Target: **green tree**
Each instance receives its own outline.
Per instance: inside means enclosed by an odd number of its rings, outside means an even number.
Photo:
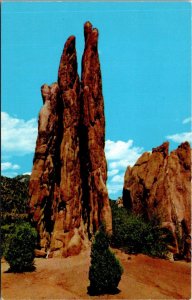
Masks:
[[[4,256],[6,260],[9,264],[10,266],[10,270],[14,272],[21,272],[30,270],[34,269],[34,256],[35,258],[34,252],[37,240],[37,233],[35,229],[31,227],[32,226],[28,223],[24,222],[20,224],[16,224],[13,231],[8,235],[8,239],[5,246]]]
[[[95,238],[92,244],[91,253],[91,265],[89,271],[89,275],[90,285],[88,289],[90,294],[95,294],[110,293],[116,291],[123,272],[123,268],[118,260],[110,249],[109,246],[110,239],[108,235],[105,230],[103,225],[97,233],[96,232]]]

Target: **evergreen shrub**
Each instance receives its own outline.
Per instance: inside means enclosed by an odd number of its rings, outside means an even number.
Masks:
[[[5,245],[4,256],[7,262],[9,263],[10,267],[10,271],[17,272],[19,272],[30,271],[34,269],[34,258],[35,256],[34,251],[36,246],[37,238],[37,233],[35,229],[31,227],[30,223],[24,222],[19,224],[15,224],[14,228],[8,236]]]
[[[108,235],[105,230],[103,225],[97,233],[96,232],[95,238],[92,244],[91,255],[91,265],[89,271],[89,275],[90,285],[88,289],[89,293],[97,295],[98,294],[109,293],[113,293],[117,291],[117,287],[121,278],[122,272],[123,274],[123,269],[120,263],[113,253],[109,247],[110,239]]]

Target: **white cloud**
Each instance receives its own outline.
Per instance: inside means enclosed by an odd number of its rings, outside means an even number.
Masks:
[[[5,112],[1,112],[1,134],[2,148],[2,152],[3,156],[9,156],[14,155],[21,156],[26,154],[33,153],[35,149],[35,145],[37,136],[37,120],[33,119],[26,121],[25,120],[10,116],[9,114]]]
[[[180,133],[166,136],[166,138],[172,141],[177,143],[181,143],[187,141],[191,143],[192,143],[192,132],[182,132],[184,133]]]
[[[12,170],[16,170],[20,169],[20,166],[17,164],[13,164],[10,162],[2,162],[1,165],[1,170],[3,171]]]
[[[110,195],[115,195],[117,198],[117,195],[121,195],[123,189],[124,175],[125,171],[129,164],[130,166],[134,165],[137,160],[140,156],[142,154],[143,148],[133,146],[133,140],[129,140],[125,142],[123,141],[115,141],[107,140],[105,144],[105,152],[108,164],[108,181],[107,183],[108,191]]]
[[[130,160],[124,159],[126,160],[117,160],[109,163],[109,168],[111,169],[115,169],[113,168],[117,169],[119,168],[120,169],[125,168],[129,165],[132,165],[130,166],[134,165],[134,164],[139,156],[134,159],[132,157]]]
[[[22,174],[24,175],[31,175],[31,172],[26,172],[24,173]]]
[[[119,170],[118,169],[115,169],[108,171],[108,176],[110,177],[115,175],[118,174]]]
[[[124,174],[120,174],[122,175],[117,175],[113,176],[113,179],[112,177],[111,182],[119,183],[123,184],[124,178]]]
[[[10,162],[3,162],[2,161],[1,166],[2,175],[8,177],[14,177],[18,175],[17,170],[21,169],[19,168],[21,167],[17,164],[14,164]]]
[[[109,166],[109,172],[111,172],[115,170],[116,174],[118,173],[119,169],[123,169],[129,165],[134,165],[134,164],[141,154],[143,150],[143,148],[141,147],[137,147],[133,146],[133,140],[128,140],[127,142],[121,141],[116,141],[107,140],[105,144],[105,152],[106,156]],[[114,175],[116,175],[112,173],[108,176]]]
[[[111,195],[115,195],[115,198],[117,198],[117,194],[120,195],[122,194],[122,190],[123,188],[122,184],[114,184],[114,183],[112,184],[108,183],[107,186],[109,195],[111,198]]]
[[[129,155],[130,149],[131,146],[132,148],[133,142],[132,140],[128,140],[127,142],[121,141],[113,142],[115,141],[107,140],[105,146],[105,148],[106,156],[108,160],[117,159],[121,158],[122,159],[127,159],[127,155]]]
[[[182,122],[184,124],[191,123],[192,121],[192,117],[187,117],[189,118],[185,118]]]
[[[11,178],[15,177],[19,174],[17,172],[11,171],[6,171],[2,173],[3,176]]]

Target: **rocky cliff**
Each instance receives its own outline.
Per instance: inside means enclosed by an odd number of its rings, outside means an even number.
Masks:
[[[168,229],[172,232],[173,237],[170,248],[173,253],[183,254],[189,256],[191,225],[191,153],[190,146],[188,142],[183,143],[174,151],[169,154],[169,145],[167,141],[159,147],[152,149],[152,153],[146,152],[141,156],[133,167],[128,167],[126,171],[124,179],[123,200],[124,206],[137,214],[140,214],[149,219],[153,217],[154,215],[159,216],[162,222],[162,226]]]
[[[107,173],[106,161],[104,152],[105,130],[104,103],[102,93],[101,73],[98,52],[98,29],[93,29],[91,23],[87,22],[84,27],[85,47],[82,62],[82,80],[81,83],[77,71],[77,60],[74,36],[69,37],[65,44],[60,63],[58,74],[58,82],[51,85],[43,85],[41,90],[44,104],[39,115],[38,131],[33,168],[30,180],[29,191],[29,197],[30,215],[38,230],[40,238],[40,246],[42,250],[50,252],[49,256],[67,256],[77,254],[85,247],[101,223],[104,222],[108,231],[112,231],[111,213],[106,185]]]

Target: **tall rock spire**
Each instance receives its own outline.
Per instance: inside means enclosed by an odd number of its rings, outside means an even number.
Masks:
[[[61,125],[62,129],[63,127],[60,148],[60,174],[59,195],[59,199],[55,206],[56,209],[54,215],[55,222],[52,236],[51,249],[55,254],[65,256],[78,253],[81,249],[84,236],[81,213],[81,201],[82,193],[80,171],[79,142],[80,105],[80,84],[79,77],[77,73],[77,59],[75,45],[75,37],[72,36],[66,41],[60,63],[58,75],[58,83],[60,91],[60,96],[63,107]]]
[[[77,70],[77,60],[74,36],[69,37],[65,44],[58,72],[58,82],[50,86],[44,85],[42,89],[43,100],[44,104],[39,117],[39,128],[34,160],[34,164],[31,176],[29,192],[30,198],[30,214],[37,227],[40,238],[40,248],[46,251],[50,250],[50,256],[67,256],[77,254],[87,245],[88,241],[98,228],[101,222],[105,222],[108,232],[112,230],[111,212],[106,185],[107,169],[104,151],[105,135],[105,123],[100,66],[97,48],[98,32],[88,21],[84,27],[85,39],[85,49],[82,62],[82,84],[80,82]]]
[[[76,225],[72,215],[80,215],[81,209],[81,193],[82,195],[81,186],[80,169],[79,146],[79,136],[80,110],[80,84],[79,77],[77,73],[77,61],[75,45],[75,38],[72,36],[67,40],[61,60],[58,75],[58,80],[63,107],[63,114],[62,125],[64,129],[60,149],[61,170],[60,172],[61,176],[60,187],[60,200],[65,202],[66,208],[69,206],[66,210],[67,214],[66,219],[67,219],[66,228]],[[78,224],[79,221],[75,220]]]
[[[82,119],[81,138],[82,144],[81,148],[82,170],[83,168],[82,177],[84,186],[83,193],[83,214],[84,218],[87,218],[88,230],[90,235],[94,232],[101,222],[104,222],[108,231],[112,231],[111,217],[111,213],[106,185],[107,175],[107,168],[104,150],[105,138],[105,129],[104,102],[102,92],[101,72],[98,51],[98,30],[92,27],[91,22],[86,22],[84,26],[85,46],[82,62],[82,92],[81,96],[82,102]],[[88,203],[86,203],[88,198]]]

